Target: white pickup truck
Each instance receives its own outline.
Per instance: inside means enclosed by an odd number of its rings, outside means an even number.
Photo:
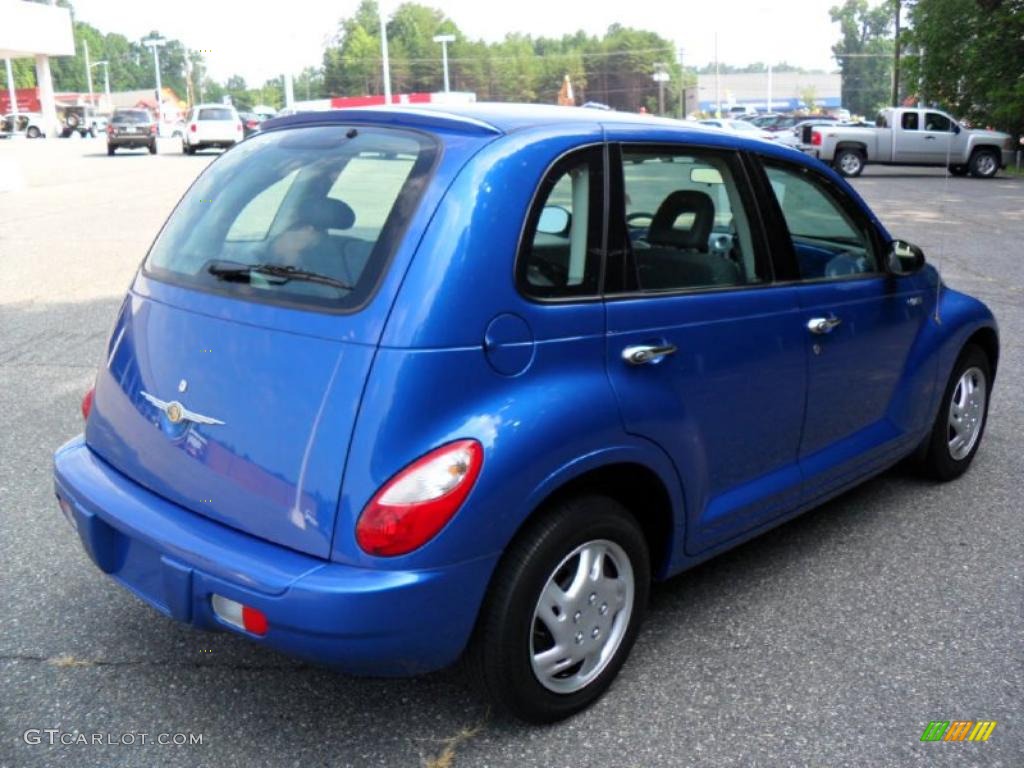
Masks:
[[[947,166],[952,174],[960,176],[969,174],[981,178],[990,178],[1011,162],[1012,138],[1007,133],[963,128],[955,119],[940,110],[924,108],[888,108],[879,113],[875,127],[815,126],[805,129],[800,149],[830,164],[844,176],[858,176],[867,163],[895,165]]]

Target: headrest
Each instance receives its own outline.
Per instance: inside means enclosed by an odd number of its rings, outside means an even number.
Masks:
[[[295,224],[299,226],[310,225],[321,230],[333,229],[338,230],[343,230],[351,228],[355,222],[355,214],[349,205],[337,199],[325,197],[320,197],[304,202],[300,207],[295,218]]]
[[[703,192],[688,190],[678,190],[673,192],[662,202],[653,218],[649,229],[648,242],[654,245],[662,245],[706,251],[708,247],[708,240],[714,221],[714,205],[710,196]],[[685,213],[694,213],[694,222],[688,230],[676,229],[674,225],[679,217]]]

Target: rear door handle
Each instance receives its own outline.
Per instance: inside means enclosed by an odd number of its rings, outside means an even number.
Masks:
[[[624,361],[631,365],[640,365],[654,362],[668,355],[674,354],[677,350],[676,346],[672,344],[666,344],[662,345],[639,345],[626,347],[622,352],[622,357]]]
[[[829,333],[835,328],[841,324],[842,320],[834,315],[827,317],[818,317],[810,319],[807,323],[807,327],[809,331],[815,334],[825,334]]]

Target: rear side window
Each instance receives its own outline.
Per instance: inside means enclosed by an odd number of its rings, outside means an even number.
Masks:
[[[199,120],[224,121],[229,121],[235,119],[231,109],[225,108],[204,108],[199,110]]]
[[[256,135],[211,164],[179,204],[151,250],[144,270],[156,278],[248,299],[340,311],[352,310],[364,303],[378,283],[423,190],[438,151],[436,142],[419,134],[394,129],[339,126],[315,126]]]
[[[905,112],[902,116],[901,121],[902,129],[910,131],[911,130],[916,131],[919,127],[919,117],[917,112]]]
[[[625,285],[641,291],[675,291],[748,285],[763,282],[769,278],[767,266],[756,252],[740,173],[735,157],[725,153],[680,148],[671,150],[624,147],[622,155],[625,213],[629,258]]]
[[[517,263],[518,281],[524,293],[537,298],[560,298],[592,296],[598,292],[603,230],[604,171],[602,148],[594,147],[575,152],[555,164],[540,185],[527,221]]]

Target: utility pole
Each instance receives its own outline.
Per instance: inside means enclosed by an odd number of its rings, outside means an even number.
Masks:
[[[112,104],[110,88],[109,73],[109,62],[106,60],[101,60],[91,64],[91,67],[96,67],[102,65],[104,68],[104,90],[106,97],[106,110],[109,111],[112,109]]]
[[[654,64],[656,70],[653,76],[653,80],[658,83],[659,95],[659,105],[658,112],[659,116],[664,116],[665,111],[664,94],[665,83],[671,79],[667,71],[667,64],[659,62]]]
[[[685,119],[686,99],[685,72],[683,68],[684,56],[684,49],[680,47],[677,52],[677,58],[680,72],[679,89],[679,100],[678,119]]]
[[[771,113],[772,111],[773,89],[773,65],[769,62],[767,70],[767,83],[766,106],[766,114]]]
[[[895,10],[895,28],[894,51],[893,73],[892,86],[892,107],[899,107],[900,64],[901,46],[900,38],[901,32],[901,12],[902,0],[894,0]]]
[[[714,35],[714,47],[715,69],[715,99],[716,107],[715,116],[721,118],[720,72],[720,68],[718,52],[718,32],[716,31]]]
[[[449,73],[447,51],[447,44],[455,41],[455,36],[450,34],[442,34],[433,37],[433,41],[441,43],[442,47],[443,71],[443,76],[444,92],[448,93],[450,89],[449,86]]]

